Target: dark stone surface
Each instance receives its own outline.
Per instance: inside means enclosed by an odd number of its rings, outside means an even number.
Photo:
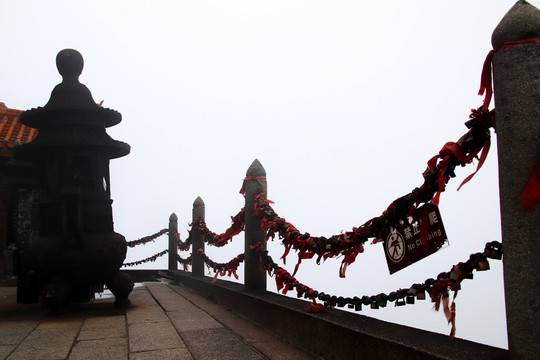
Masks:
[[[509,348],[512,358],[534,359],[539,357],[540,345],[538,327],[540,320],[539,282],[540,264],[538,260],[540,225],[540,206],[538,205],[529,213],[519,206],[527,182],[540,158],[540,44],[524,44],[506,48],[495,53],[493,57],[493,72],[499,165],[499,176],[504,275]],[[540,10],[530,5],[518,2],[503,19],[493,34],[494,46],[502,42],[520,40],[533,35],[540,36]]]
[[[516,41],[529,38],[540,37],[540,29],[538,25],[540,21],[540,11],[535,7],[524,0],[520,0],[515,4],[503,18],[494,31],[492,35],[492,42],[493,48],[496,48],[505,42]]]
[[[540,225],[540,208],[538,204],[530,213],[519,207],[527,182],[540,158],[540,44],[525,44],[504,49],[493,55],[493,69],[494,89],[497,118],[497,142],[499,158],[499,179],[504,265],[504,276],[509,350],[514,358],[537,359],[540,348],[538,329],[540,321],[540,303],[538,296],[540,289],[538,278],[540,271],[540,262],[538,261]],[[540,11],[536,9],[537,27],[540,31]]]

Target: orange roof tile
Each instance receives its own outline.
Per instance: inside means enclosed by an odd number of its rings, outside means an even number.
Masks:
[[[4,103],[0,102],[0,148],[4,147],[13,148],[16,146],[32,141],[38,134],[38,130],[34,128],[28,127],[20,123],[19,118],[20,114],[24,111],[7,108]]]

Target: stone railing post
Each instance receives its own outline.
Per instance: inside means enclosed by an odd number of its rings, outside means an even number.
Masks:
[[[198,256],[198,249],[205,250],[205,246],[204,241],[202,237],[196,229],[192,228],[190,235],[192,240],[192,275],[201,277],[204,276],[204,263],[203,259]],[[192,217],[193,224],[198,219],[205,221],[205,204],[201,197],[197,197],[193,204]]]
[[[169,242],[169,261],[168,270],[178,270],[177,257],[178,252],[175,239],[178,233],[178,219],[176,213],[171,213],[169,220],[169,232],[168,236]]]
[[[266,272],[261,268],[259,258],[250,247],[260,241],[266,250],[265,232],[260,229],[260,219],[253,216],[254,206],[253,197],[263,192],[265,199],[267,195],[267,188],[266,173],[260,162],[256,159],[251,165],[247,171],[243,189],[245,190],[245,255],[244,260],[245,268],[244,283],[246,291],[266,291]]]
[[[537,359],[540,353],[540,336],[538,332],[540,321],[540,283],[538,279],[540,272],[539,250],[540,236],[540,204],[536,205],[530,213],[519,207],[523,191],[540,158],[540,42],[509,46],[493,54],[493,78],[496,109],[496,122],[499,168],[499,178],[505,293],[508,337],[511,359]],[[492,37],[492,44],[495,49],[504,43],[540,37],[540,10],[524,1],[518,1],[503,18],[494,31]]]

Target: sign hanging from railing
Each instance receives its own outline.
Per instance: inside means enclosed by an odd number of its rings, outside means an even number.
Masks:
[[[438,207],[430,202],[416,209],[412,216],[402,220],[395,224],[382,230],[380,236],[384,243],[385,254],[390,274],[394,273],[424,258],[449,245],[449,244]]]

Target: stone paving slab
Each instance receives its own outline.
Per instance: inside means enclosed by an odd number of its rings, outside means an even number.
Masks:
[[[128,324],[131,324],[143,322],[158,322],[169,321],[163,310],[155,301],[146,288],[140,288],[134,290],[130,296],[130,298],[132,305],[127,314],[127,318]]]
[[[17,346],[18,345],[0,345],[0,359],[6,359],[9,355],[9,354],[13,352]]]
[[[175,330],[173,325],[168,321],[163,322],[143,323],[130,324],[128,328],[130,343],[129,341],[130,352],[137,352],[164,349],[172,349],[185,347],[185,345]]]
[[[187,348],[178,348],[176,349],[166,349],[135,353],[130,354],[129,360],[160,360],[171,359],[190,360],[194,360],[191,354]]]
[[[255,348],[267,358],[278,360],[307,360],[315,358],[305,352],[300,350],[291,344],[283,341],[275,336],[271,334],[244,317],[232,311],[225,306],[216,303],[209,299],[202,297],[194,291],[185,287],[171,284],[170,288],[190,301],[196,302],[199,307],[210,315],[221,324],[239,336],[246,342]]]
[[[66,359],[82,324],[82,319],[56,319],[54,320],[48,319],[44,321],[24,339],[21,343],[9,357],[10,360],[25,359]]]
[[[226,328],[219,322],[203,310],[188,300],[178,301],[179,293],[172,290],[173,284],[166,287],[156,284],[148,284],[147,288],[152,295],[161,306],[166,310],[166,314],[189,349],[194,358],[202,360],[219,359],[266,359],[263,355],[240,337]]]
[[[126,332],[125,317],[123,316],[107,316],[103,317],[86,318],[77,339],[79,341],[94,340],[116,338],[126,338],[127,336]]]
[[[237,335],[225,328],[218,328],[195,330],[182,332],[182,336],[195,359],[206,360],[220,359],[225,360],[260,360],[267,359],[261,353],[241,340]]]
[[[29,333],[33,330],[39,325],[39,321],[27,321],[23,320],[19,321],[15,321],[3,321],[0,330],[0,345],[16,345],[20,343],[27,337]]]
[[[135,288],[130,297],[132,305],[124,309],[114,308],[114,298],[101,298],[90,304],[76,304],[65,314],[55,317],[49,316],[46,308],[41,304],[23,305],[16,304],[16,288],[0,287],[0,360],[67,359],[71,360],[90,359],[110,360],[121,359],[139,360],[154,359],[185,359],[190,360],[231,359],[248,360],[271,359],[285,360],[294,359],[313,359],[304,352],[266,332],[247,319],[183,286],[162,283],[146,283]]]
[[[70,360],[93,360],[97,359],[102,360],[115,360],[128,359],[128,354],[127,337],[121,338],[113,338],[93,340],[78,341],[74,346],[69,357]]]

